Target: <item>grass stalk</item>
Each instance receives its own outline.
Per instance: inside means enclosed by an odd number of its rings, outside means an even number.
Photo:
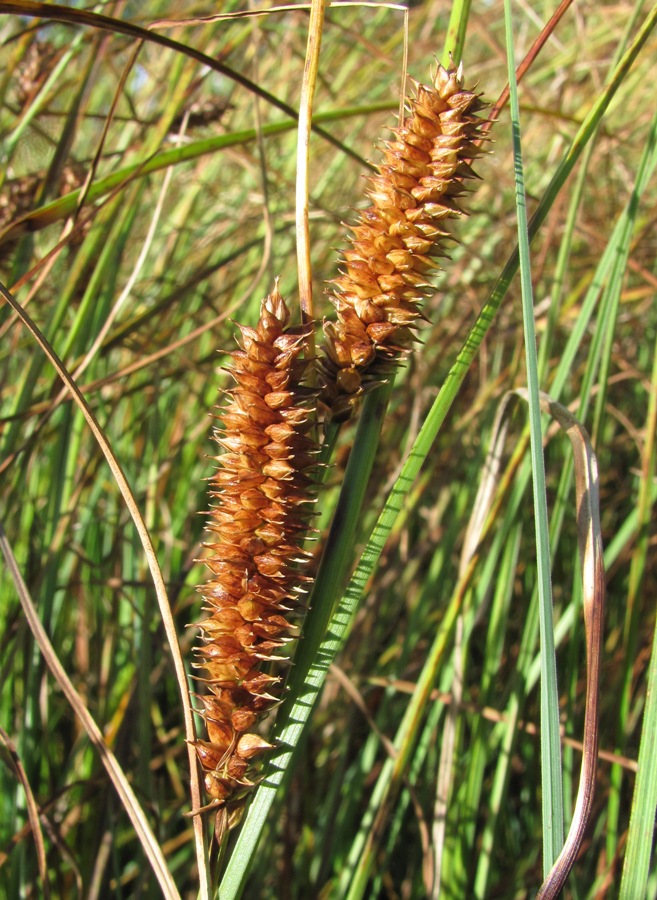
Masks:
[[[517,86],[515,82],[515,57],[509,0],[505,4],[505,16],[516,188],[516,209],[518,228],[520,273],[522,293],[524,334],[528,385],[532,470],[540,624],[542,669],[541,684],[541,750],[542,772],[543,856],[544,876],[549,872],[561,849],[564,840],[561,759],[561,750],[559,734],[559,699],[557,685],[552,610],[549,534],[539,395],[538,370],[534,321],[534,308],[529,249]]]

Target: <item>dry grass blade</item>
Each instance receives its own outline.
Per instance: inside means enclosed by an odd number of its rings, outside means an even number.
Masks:
[[[83,726],[91,742],[99,753],[102,762],[119,796],[140,840],[144,851],[150,863],[166,900],[180,900],[180,896],[167,865],[159,844],[151,829],[143,810],[115,756],[106,744],[98,726],[88,711],[83,699],[76,690],[63,667],[41,623],[1,524],[0,525],[0,544],[6,563],[19,595],[21,604],[30,628],[49,668]]]
[[[491,723],[507,723],[509,719],[508,715],[498,709],[487,706],[481,706],[475,703],[462,701],[459,708],[470,714],[480,716]],[[629,772],[636,773],[638,766],[637,761],[618,753],[598,748],[598,759],[606,763],[618,765]],[[412,696],[416,686],[414,682],[396,680],[380,677],[372,677],[367,680],[368,684],[391,689]],[[454,703],[454,694],[436,689],[430,693],[430,701],[448,705]],[[534,722],[518,720],[517,729],[535,737],[539,734],[539,730]],[[568,746],[582,754],[584,747],[583,743],[562,733],[562,742],[564,746]]]
[[[25,793],[28,817],[34,841],[44,897],[49,900],[50,896],[47,867],[45,845],[40,823],[38,807],[23,765],[12,741],[4,729],[0,727],[0,744],[4,745],[11,759],[11,764],[22,786]],[[7,557],[8,542],[0,524],[0,541],[8,566],[10,561]],[[0,866],[2,861],[0,857]]]
[[[433,809],[431,879],[425,878],[427,893],[432,900],[439,900],[441,889],[441,880],[449,804],[452,797],[453,785],[453,773],[457,743],[458,714],[463,700],[464,669],[463,648],[463,632],[464,618],[462,612],[458,618],[455,631],[454,672],[451,701],[449,705],[442,734],[441,751]]]
[[[537,896],[541,900],[556,897],[563,886],[581,846],[593,802],[598,751],[598,710],[604,599],[604,574],[599,505],[597,461],[587,432],[565,407],[541,393],[541,409],[555,419],[570,439],[574,456],[576,483],[577,525],[583,584],[583,599],[587,652],[587,675],[586,706],[580,779],[574,816],[563,848]],[[515,395],[527,400],[527,392],[521,388],[506,394],[500,403],[493,428],[491,446],[466,533],[460,567],[461,574],[475,555],[485,532],[500,470],[503,446],[507,431],[509,404]]]
[[[463,676],[462,667],[463,613],[458,618],[456,634],[454,681],[444,728],[434,813],[433,840],[434,872],[431,898],[438,898],[440,894],[442,863],[456,742],[457,715],[463,704]],[[459,579],[465,579],[481,544],[486,528],[490,523],[490,513],[499,480],[509,422],[507,410],[513,395],[507,394],[499,404],[492,430],[491,446],[486,458],[484,469],[467,526],[459,562]]]
[[[110,109],[104,121],[101,135],[97,147],[78,200],[77,213],[83,208],[86,202],[90,187],[96,176],[107,140],[112,125],[129,76],[132,72],[143,44],[143,40],[138,40],[134,46],[128,62],[123,69],[119,83],[114,93]]]
[[[508,392],[502,399],[498,407],[492,429],[491,444],[484,465],[483,473],[465,533],[459,566],[459,577],[463,576],[475,555],[481,542],[498,485],[509,422],[507,411],[513,395]]]
[[[542,394],[541,405],[543,411],[553,416],[570,439],[574,456],[576,487],[577,530],[583,582],[582,588],[587,652],[587,679],[583,750],[580,779],[573,819],[563,848],[537,895],[537,900],[551,900],[559,894],[573,865],[582,843],[593,802],[597,765],[599,684],[601,661],[605,582],[600,520],[597,461],[588,435],[585,429],[565,407]],[[526,392],[518,390],[518,394],[523,397]]]
[[[188,748],[192,802],[195,808],[200,807],[200,786],[197,765],[192,743],[195,737],[191,706],[187,690],[186,675],[175,626],[168,601],[166,589],[149,533],[126,478],[95,416],[58,356],[27,313],[4,286],[0,283],[0,292],[10,307],[14,310],[71,392],[75,402],[80,409],[105,457],[136,527],[147,559],[173,661],[183,708]],[[209,898],[209,886],[205,856],[203,824],[199,816],[194,816],[197,861],[201,880],[200,896]]]
[[[172,178],[173,173],[170,168],[166,174],[148,231],[147,235],[135,266],[126,284],[90,348],[75,369],[72,377],[78,382],[102,346],[114,322],[128,299],[141,271],[152,244],[161,215],[168,188]],[[66,397],[68,390],[65,385],[53,402],[48,405],[47,415],[50,416],[54,410]],[[82,197],[79,206],[83,205]],[[143,365],[143,359],[138,362]]]
[[[365,719],[370,729],[377,737],[384,748],[387,755],[392,759],[396,758],[397,752],[391,740],[382,732],[368,709],[367,705],[361,693],[358,688],[339,665],[332,663],[330,669],[331,676],[334,677],[339,684]]]

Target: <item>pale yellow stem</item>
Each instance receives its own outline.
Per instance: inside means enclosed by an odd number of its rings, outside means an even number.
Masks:
[[[301,92],[298,126],[296,191],[296,236],[299,294],[302,320],[305,325],[313,320],[312,277],[310,254],[309,213],[309,147],[312,118],[312,109],[318,70],[325,5],[325,0],[313,0],[311,6],[307,48]],[[308,356],[314,356],[314,338],[311,331],[308,343]]]

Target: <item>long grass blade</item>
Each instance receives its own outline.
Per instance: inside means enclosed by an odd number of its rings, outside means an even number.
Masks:
[[[634,789],[626,849],[619,897],[623,900],[630,900],[634,897],[646,896],[651,856],[654,849],[654,828],[657,811],[657,713],[657,626],[654,633],[648,674],[645,706],[638,761],[638,769]],[[637,512],[642,526],[639,537],[639,551],[632,564],[643,574],[648,546],[653,506],[650,487],[655,481],[655,472],[657,468],[657,354],[653,349],[653,366],[643,462],[643,477]],[[635,574],[635,583],[637,591],[641,577],[638,570]],[[643,565],[634,563],[641,556]]]
[[[553,632],[549,534],[539,395],[539,388],[533,301],[522,154],[518,94],[515,78],[515,55],[510,3],[505,1],[505,18],[516,192],[516,209],[519,244],[519,257],[528,388],[534,510],[536,537],[536,555],[539,601],[542,669],[541,686],[541,742],[544,874],[549,872],[563,844],[563,816],[561,752],[559,733],[559,700],[556,676],[556,662]]]

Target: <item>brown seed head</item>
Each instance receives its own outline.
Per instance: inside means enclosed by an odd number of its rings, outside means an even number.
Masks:
[[[321,397],[335,420],[348,419],[357,397],[367,388],[381,382],[410,347],[417,320],[422,317],[420,302],[432,290],[429,280],[433,271],[439,268],[435,258],[445,254],[444,240],[450,237],[449,220],[463,215],[459,199],[465,192],[462,181],[474,175],[467,161],[481,154],[474,142],[479,138],[482,121],[476,114],[485,106],[476,94],[464,89],[461,69],[438,67],[433,86],[414,83],[415,97],[408,100],[409,114],[404,124],[393,130],[396,139],[384,145],[384,159],[367,192],[372,205],[361,213],[359,222],[352,228],[351,247],[343,253],[341,272],[331,298],[336,310],[336,322],[326,322]]]
[[[260,318],[255,328],[241,326],[242,345],[233,352],[230,371],[236,384],[219,414],[215,440],[226,451],[217,456],[218,468],[211,480],[210,495],[215,501],[207,528],[213,539],[205,545],[210,552],[205,561],[213,577],[202,589],[206,619],[199,624],[201,643],[195,650],[209,692],[201,698],[209,741],[196,741],[197,754],[206,773],[205,784],[211,799],[236,806],[252,783],[251,761],[271,746],[252,730],[262,716],[277,700],[271,692],[280,679],[260,669],[263,664],[280,658],[276,656],[295,632],[287,617],[298,604],[298,589],[304,578],[297,569],[307,556],[299,545],[307,528],[308,506],[313,496],[314,443],[310,436],[310,402],[316,397],[300,384],[306,365],[301,356],[307,335],[303,329],[288,329],[289,311],[277,288],[261,304]]]

